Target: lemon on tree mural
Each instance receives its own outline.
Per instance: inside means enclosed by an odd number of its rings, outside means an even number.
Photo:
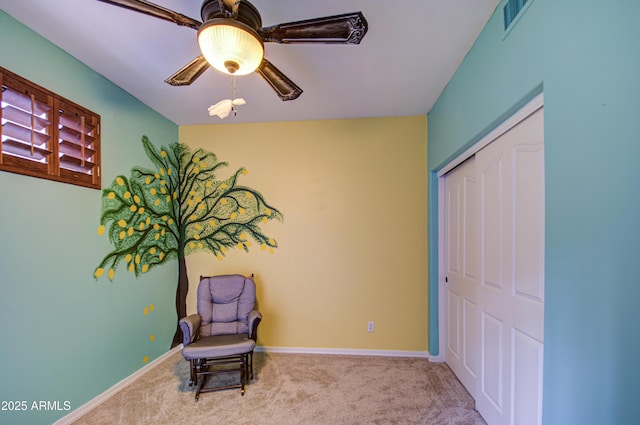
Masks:
[[[153,303],[146,306],[145,306],[143,310],[143,314],[145,317],[154,312],[155,311],[155,307]],[[150,358],[150,356],[149,355],[145,355],[142,360],[143,364],[149,362]],[[149,340],[152,344],[155,340],[155,335],[154,333],[150,333],[149,338]]]
[[[208,251],[221,260],[229,248],[238,248],[248,252],[253,240],[261,250],[272,250],[277,247],[276,241],[263,233],[259,226],[273,219],[282,220],[282,215],[277,209],[269,205],[257,190],[238,184],[238,179],[248,171],[242,167],[226,179],[218,180],[215,173],[229,164],[219,161],[214,153],[199,149],[192,151],[186,144],[176,143],[158,150],[144,135],[141,141],[146,153],[155,166],[156,170],[134,167],[129,178],[122,175],[116,177],[109,187],[102,191],[102,213],[98,234],[107,234],[114,250],[104,257],[94,273],[96,279],[106,275],[110,280],[114,279],[116,268],[123,262],[128,271],[138,276],[161,264],[175,260],[179,263],[179,274],[176,295],[176,309],[178,320],[186,315],[186,297],[189,285],[185,257],[195,251]],[[177,324],[172,346],[179,344],[182,338]]]

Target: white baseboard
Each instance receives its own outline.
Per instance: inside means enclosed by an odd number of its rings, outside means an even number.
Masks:
[[[432,356],[429,356],[429,361],[435,363],[442,363],[446,361],[445,357],[442,355],[436,355]]]
[[[412,351],[390,350],[355,349],[323,348],[288,347],[287,347],[257,346],[255,352],[278,353],[305,354],[319,354],[342,355],[384,356],[387,357],[402,357],[425,358],[430,358],[428,351]]]
[[[144,366],[132,374],[128,376],[107,390],[53,423],[53,425],[65,425],[73,422],[77,420],[82,416],[106,401],[120,391],[151,370],[161,362],[175,353],[182,350],[182,344],[180,344]]]

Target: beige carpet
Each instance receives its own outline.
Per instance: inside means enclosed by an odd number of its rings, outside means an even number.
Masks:
[[[201,394],[199,402],[194,402],[194,388],[188,386],[189,366],[179,353],[168,358],[137,381],[76,421],[74,425],[123,424],[172,424],[217,424],[292,424],[332,424],[486,424],[475,410],[473,400],[445,364],[431,363],[425,359],[358,356],[258,353],[254,355],[254,380],[246,388],[246,394],[241,397],[239,389]]]

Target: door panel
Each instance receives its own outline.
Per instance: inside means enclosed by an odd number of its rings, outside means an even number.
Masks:
[[[480,181],[480,193],[481,199],[480,204],[482,249],[480,256],[483,269],[481,285],[491,285],[499,290],[503,288],[503,276],[504,236],[503,197],[504,163],[501,155],[496,155],[487,165],[481,164],[483,168],[479,169]],[[488,157],[484,153],[483,158]]]
[[[504,351],[503,347],[504,341],[504,326],[501,320],[483,311],[481,314],[482,319],[482,323],[481,327],[482,331],[481,340],[482,354],[482,373],[480,385],[480,395],[493,404],[493,408],[500,412],[503,410],[504,398],[504,384],[503,380],[504,372]]]
[[[479,322],[475,288],[479,274],[479,260],[477,256],[478,232],[477,214],[475,214],[476,202],[475,165],[472,158],[447,174],[445,181],[445,250],[447,254],[445,262],[446,280],[445,286],[447,329],[446,336],[446,361],[463,384],[472,395],[475,393],[477,372],[479,364],[478,348]]]
[[[515,245],[514,274],[515,291],[519,294],[543,302],[543,261],[544,247],[542,243],[544,235],[544,222],[536,207],[544,198],[543,186],[536,182],[532,182],[530,176],[539,175],[543,167],[543,153],[542,146],[535,145],[518,147],[514,152],[514,213],[514,233],[513,237]]]
[[[480,246],[481,269],[477,300],[482,320],[480,343],[482,360],[476,401],[478,410],[489,424],[541,424],[543,322],[544,302],[544,173],[543,110],[540,109],[502,135],[476,154],[476,166],[479,184]]]
[[[543,369],[543,345],[541,341],[526,334],[513,327],[512,370],[512,417],[510,423],[519,425],[540,424],[542,404],[542,376],[539,372]]]
[[[448,306],[448,325],[449,329],[448,334],[448,344],[447,346],[451,354],[459,361],[460,355],[460,329],[462,325],[460,322],[460,314],[459,310],[460,302],[460,296],[451,290],[449,290],[447,295],[448,299],[447,308]]]
[[[464,328],[465,332],[463,336],[464,340],[463,361],[464,366],[473,377],[477,379],[476,375],[479,367],[479,361],[480,355],[479,350],[478,313],[477,304],[472,302],[468,299],[463,299],[463,312]]]

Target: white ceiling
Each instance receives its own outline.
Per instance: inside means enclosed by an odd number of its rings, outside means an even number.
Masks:
[[[238,107],[238,115],[221,120],[208,115],[207,108],[220,100],[231,97],[230,77],[210,68],[192,86],[172,87],[162,81],[199,54],[195,30],[94,0],[0,0],[0,8],[177,124],[181,125],[422,115],[429,111],[473,43],[500,0],[406,0],[400,3],[384,0],[278,0],[251,0],[262,15],[263,26],[362,10],[370,28],[360,45],[294,44],[265,43],[265,57],[305,91],[297,100],[283,102],[258,74],[237,77],[237,96],[245,98],[248,104]],[[157,4],[200,21],[200,0],[150,0]]]

